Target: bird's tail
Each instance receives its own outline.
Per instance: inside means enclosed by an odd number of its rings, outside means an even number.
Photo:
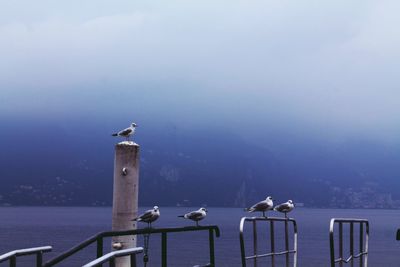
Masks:
[[[248,208],[244,208],[245,209],[243,210],[248,212],[252,209]]]
[[[177,217],[184,218],[184,215],[180,215]]]
[[[112,136],[118,136],[118,133],[113,133]]]
[[[137,221],[138,219],[139,218],[135,218],[130,221]]]

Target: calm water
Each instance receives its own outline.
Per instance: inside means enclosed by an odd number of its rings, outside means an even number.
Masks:
[[[111,226],[111,208],[102,208],[72,207],[68,208],[50,207],[12,207],[8,208],[0,208],[0,253],[19,248],[47,245],[53,245],[53,252],[47,254],[46,260],[54,256],[100,231],[109,230]],[[329,221],[331,217],[342,217],[365,218],[370,220],[370,247],[369,266],[400,266],[400,242],[395,241],[395,233],[400,224],[400,211],[394,210],[358,210],[318,209],[299,209],[290,214],[298,221],[299,241],[299,267],[329,266],[329,248],[328,237]],[[216,239],[216,252],[217,266],[240,266],[240,254],[238,232],[240,218],[246,214],[240,208],[209,208],[209,214],[202,224],[217,224],[221,230],[221,237]],[[196,264],[203,264],[208,261],[207,246],[207,234],[199,232],[194,234],[183,233],[175,234],[168,239],[169,251],[169,266],[192,266]],[[161,207],[161,218],[155,223],[155,227],[185,226],[191,223],[177,217],[191,208]],[[95,252],[95,247],[91,247],[77,255],[61,266],[78,266],[94,258]],[[150,241],[150,266],[159,266],[159,246],[160,240],[158,236],[153,236]],[[268,248],[264,239],[260,238],[260,251]],[[283,242],[277,242],[278,249],[283,246]],[[22,266],[34,266],[26,262],[27,258]],[[260,226],[260,232],[267,231]],[[278,237],[281,229],[277,228]],[[8,266],[4,264],[0,266]]]

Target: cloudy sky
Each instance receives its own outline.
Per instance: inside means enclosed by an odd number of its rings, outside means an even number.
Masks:
[[[399,117],[400,113],[400,32],[399,1],[278,1],[274,0],[234,1],[129,1],[81,0],[59,1],[1,0],[0,8],[0,120],[16,118],[20,120],[54,119],[113,121],[117,117],[122,121],[134,121],[170,122],[183,127],[197,127],[204,124],[244,130],[239,132],[244,136],[260,138],[274,131],[295,131],[305,134],[316,134],[330,138],[342,138],[358,136],[399,143],[400,129]]]

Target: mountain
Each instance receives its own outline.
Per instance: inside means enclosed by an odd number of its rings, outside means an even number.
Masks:
[[[181,129],[175,126],[167,126],[161,131],[138,127],[137,140],[141,147],[140,186],[140,205],[157,205],[161,206],[182,205],[236,206],[243,207],[271,195],[278,201],[285,201],[291,199],[306,206],[318,207],[400,208],[400,193],[395,190],[400,184],[397,178],[400,173],[398,166],[400,155],[398,148],[364,140],[349,140],[337,144],[298,138],[289,143],[275,144],[249,142],[227,130],[204,129],[196,130]],[[2,183],[0,190],[0,205],[112,205],[113,145],[119,140],[108,135],[107,126],[97,124],[87,125],[65,125],[57,122],[16,124],[12,122],[5,122],[2,126],[13,131],[3,131],[1,138],[2,159],[0,161],[0,176]]]

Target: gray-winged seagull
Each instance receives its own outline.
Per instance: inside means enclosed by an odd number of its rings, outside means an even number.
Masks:
[[[137,126],[137,124],[136,123],[132,123],[131,126],[116,133],[112,134],[112,136],[118,136],[125,137],[128,141],[129,139],[129,137],[134,134],[135,130],[135,129]]]
[[[148,227],[151,227],[151,223],[155,221],[160,217],[160,213],[159,208],[158,206],[154,206],[153,209],[148,210],[144,213],[138,217],[132,220],[133,221],[143,222],[148,224]]]
[[[179,217],[186,218],[184,219],[189,219],[196,222],[196,226],[200,226],[198,225],[198,221],[202,220],[206,217],[207,213],[208,212],[206,208],[202,207],[198,210],[194,211],[192,211],[183,215],[177,216]]]
[[[246,208],[245,211],[251,212],[258,211],[263,213],[263,217],[265,217],[265,212],[273,209],[273,198],[270,196],[269,195],[266,199],[255,204],[249,208]]]
[[[293,210],[294,208],[294,204],[292,200],[288,200],[287,202],[280,204],[274,207],[274,210],[280,212],[284,213],[286,218],[287,218],[287,213]]]

